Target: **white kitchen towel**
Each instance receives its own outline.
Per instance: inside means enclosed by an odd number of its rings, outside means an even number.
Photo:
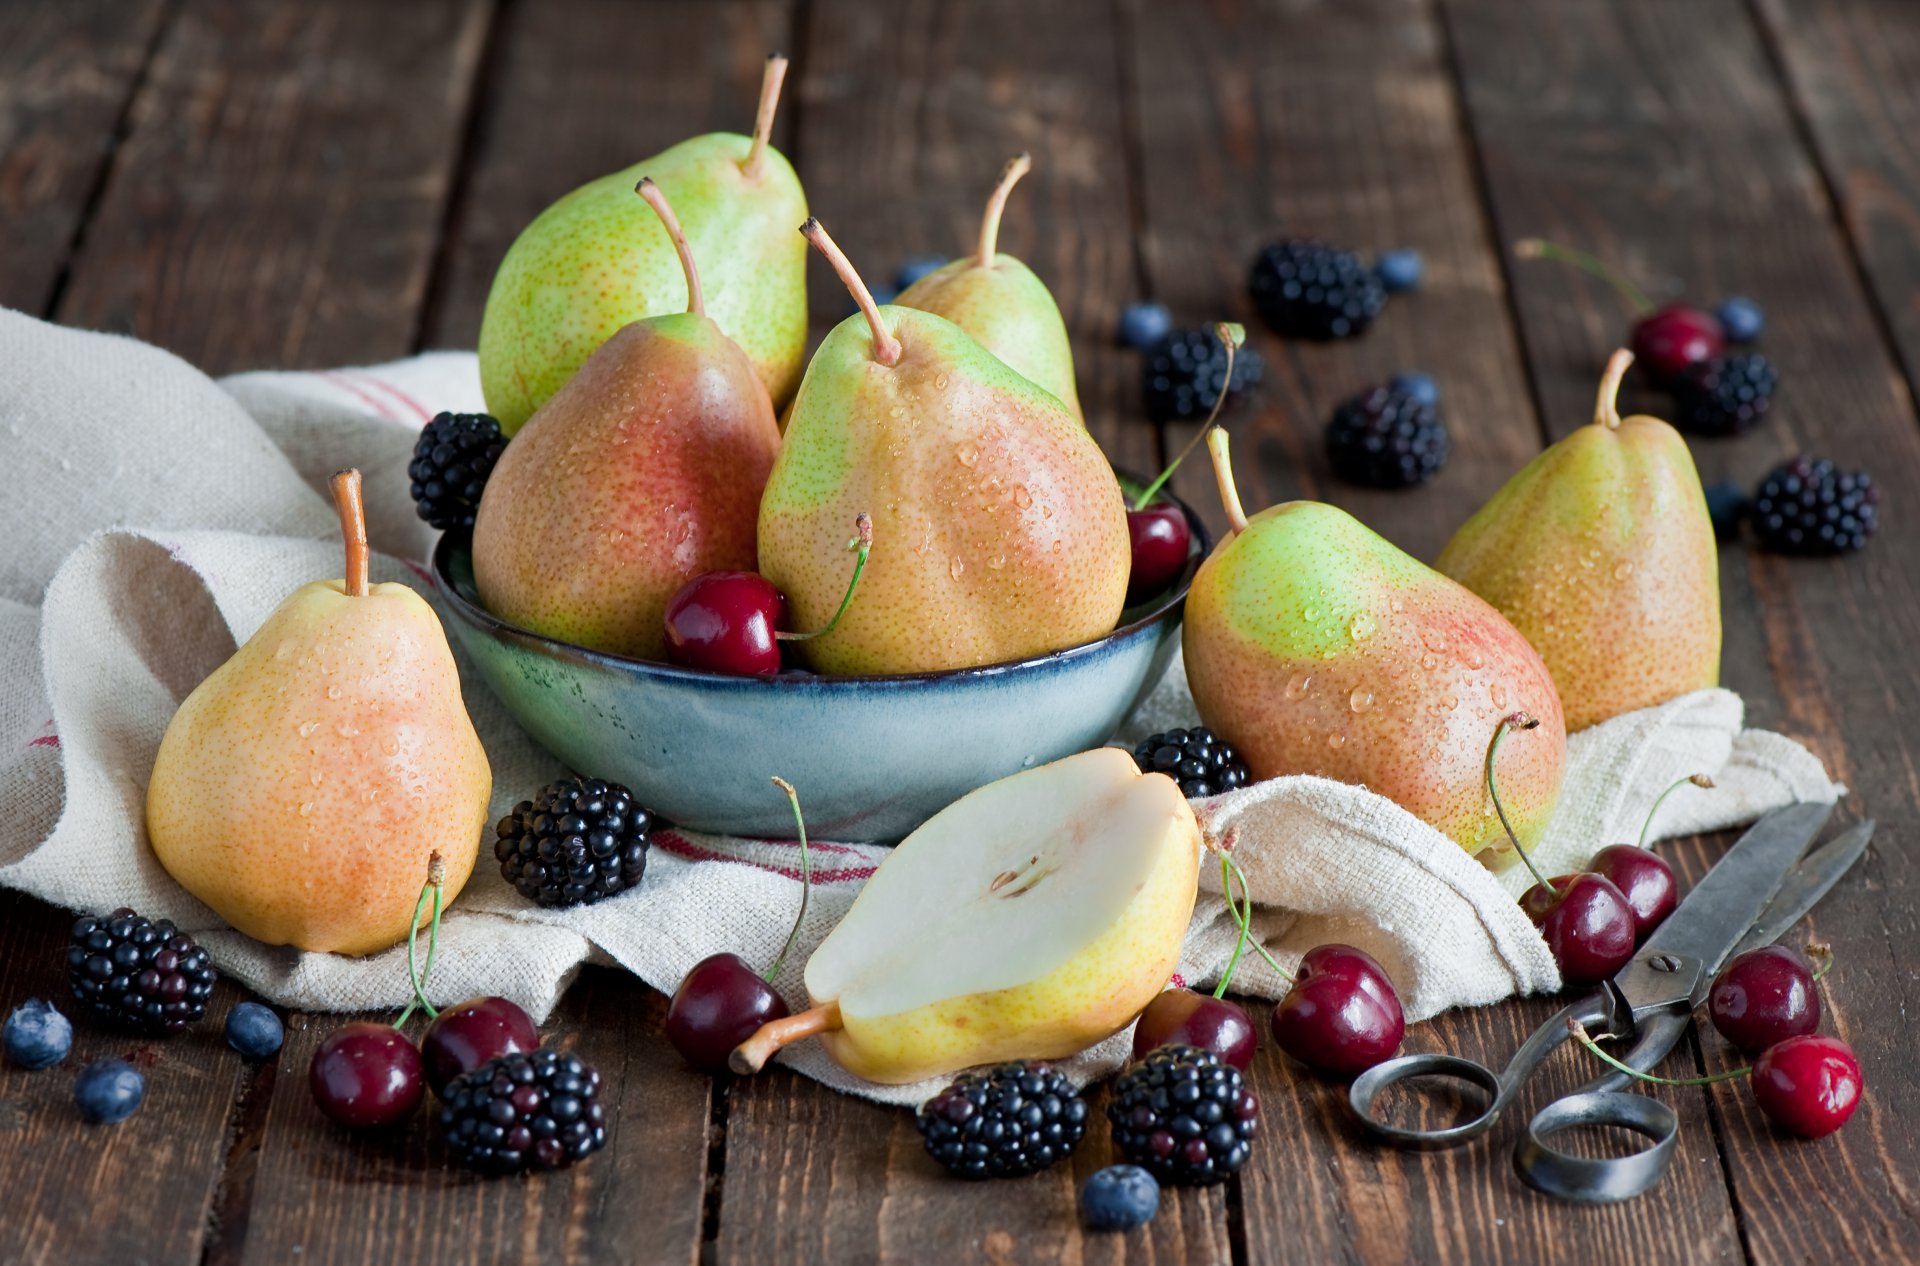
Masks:
[[[0,309],[0,462],[15,492],[0,513],[10,547],[0,567],[0,816],[0,882],[71,909],[98,912],[127,904],[199,937],[222,970],[281,1005],[325,1012],[398,1007],[408,993],[401,949],[359,960],[261,945],[229,929],[159,868],[143,840],[144,787],[159,740],[177,703],[302,582],[341,574],[341,550],[324,480],[346,464],[363,468],[375,579],[404,581],[435,597],[420,565],[433,536],[412,514],[404,469],[419,428],[435,411],[481,409],[473,356],[443,352],[366,370],[246,374],[216,383],[167,353],[127,338],[66,330]],[[1344,940],[1372,951],[1393,975],[1412,1019],[1559,985],[1551,957],[1514,902],[1522,876],[1489,874],[1433,829],[1366,789],[1299,776],[1272,781],[1197,804],[1211,840],[1231,847],[1252,882],[1259,935],[1283,965],[1322,941]],[[764,964],[776,954],[799,902],[797,846],[662,830],[640,888],[592,907],[543,912],[506,886],[486,854],[445,921],[431,990],[439,999],[502,993],[543,1019],[583,961],[615,962],[666,992],[698,958],[727,950]],[[1738,697],[1713,689],[1608,722],[1571,738],[1567,787],[1537,856],[1549,871],[1566,870],[1608,843],[1631,839],[1657,790],[1685,774],[1708,772],[1719,785],[1669,799],[1654,834],[1664,837],[1740,824],[1781,803],[1840,795],[1810,752],[1782,736],[1744,729]],[[494,816],[564,771],[525,736],[462,660],[468,705],[494,765]],[[817,843],[814,896],[799,947],[776,984],[795,1006],[804,1005],[801,966],[887,852],[876,846]],[[1209,863],[1179,971],[1193,985],[1217,979],[1236,935]],[[842,1089],[899,1104],[919,1101],[931,1087],[876,1087],[848,1076],[807,1043],[783,1054],[796,1069]],[[1118,740],[1193,721],[1192,702],[1178,664]],[[1124,1034],[1067,1063],[1083,1080],[1113,1070],[1126,1053]],[[1284,983],[1251,954],[1235,979],[1236,992],[1278,997]]]

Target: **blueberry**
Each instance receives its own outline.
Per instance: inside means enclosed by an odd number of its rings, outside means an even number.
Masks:
[[[282,1020],[269,1008],[254,1001],[237,1003],[227,1014],[225,1033],[229,1046],[249,1059],[266,1059],[281,1048],[284,1038]]]
[[[1708,486],[1704,491],[1710,517],[1717,539],[1728,540],[1737,536],[1740,521],[1745,511],[1747,500],[1743,490],[1735,483],[1722,481]]]
[[[921,279],[944,266],[948,261],[938,257],[921,256],[912,258],[906,261],[899,267],[894,280],[894,288],[896,292],[905,290]]]
[[[1081,1188],[1080,1201],[1082,1220],[1089,1229],[1123,1231],[1142,1226],[1156,1215],[1160,1197],[1160,1187],[1151,1174],[1140,1166],[1121,1164],[1098,1170]]]
[[[1171,319],[1168,310],[1163,305],[1152,303],[1129,304],[1123,311],[1118,328],[1119,341],[1124,345],[1144,351],[1156,343],[1171,330]]]
[[[1764,329],[1764,313],[1760,306],[1752,300],[1740,295],[1724,300],[1716,311],[1716,317],[1721,325],[1726,341],[1732,343],[1748,343],[1758,339]]]
[[[1392,389],[1404,392],[1424,405],[1438,405],[1439,393],[1436,381],[1428,374],[1416,372],[1396,374],[1390,381],[1389,385]]]
[[[89,1065],[79,1075],[75,1084],[75,1101],[84,1119],[91,1124],[113,1124],[124,1120],[138,1110],[144,1098],[145,1084],[142,1074],[125,1060],[105,1060]]]
[[[72,1046],[72,1028],[68,1019],[49,1002],[36,998],[28,1000],[9,1015],[5,1024],[4,1043],[8,1059],[18,1067],[30,1070],[42,1069],[57,1064],[66,1058]]]
[[[1376,273],[1384,289],[1390,293],[1410,291],[1419,288],[1422,272],[1422,259],[1418,252],[1410,249],[1401,249],[1387,252],[1381,255],[1376,262]]]

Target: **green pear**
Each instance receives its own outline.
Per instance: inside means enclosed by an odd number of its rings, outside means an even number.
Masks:
[[[369,584],[359,471],[333,478],[348,552],[345,578],[309,583],[294,591],[237,651],[189,694],[167,726],[150,776],[146,811],[149,842],[167,873],[234,927],[257,940],[312,951],[360,955],[385,949],[408,936],[432,855],[444,863],[443,897],[451,901],[469,878],[488,816],[492,771],[464,705],[456,665],[435,612],[412,588],[396,583]]]
[[[651,177],[677,208],[694,251],[703,262],[708,316],[744,350],[774,402],[790,397],[802,368],[807,327],[804,243],[795,242],[791,227],[808,214],[803,189],[787,160],[768,141],[787,61],[769,59],[754,134],[712,133],[690,139],[628,168],[582,186],[541,212],[508,250],[489,293],[477,347],[486,406],[510,436],[570,379],[602,343],[635,320],[682,311],[688,299],[674,245],[656,218],[631,195],[640,176]]]
[[[1485,753],[1500,720],[1520,710],[1543,723],[1525,741],[1503,745],[1496,770],[1501,798],[1523,843],[1539,839],[1557,800],[1565,758],[1565,731],[1559,694],[1538,654],[1498,611],[1463,587],[1404,553],[1337,507],[1305,500],[1275,505],[1248,520],[1234,488],[1225,431],[1214,429],[1208,439],[1232,531],[1199,568],[1187,598],[1183,635],[1186,671],[1199,714],[1209,728],[1240,751],[1256,779],[1308,773],[1366,786],[1393,800],[1493,866],[1512,861],[1511,850],[1485,786]]]
[[[846,527],[860,511],[871,513],[874,542],[859,592],[834,630],[801,645],[812,667],[823,673],[905,673],[967,667],[1024,658],[1098,638],[1112,630],[1124,603],[1131,557],[1125,503],[1115,475],[1092,437],[1056,398],[1005,364],[958,326],[934,314],[897,306],[879,307],[846,258],[814,220],[801,230],[833,264],[861,309],[829,333],[807,368],[759,511],[759,571],[788,597],[796,627],[816,628],[832,618],[846,588]]]
[[[643,177],[638,190],[658,215],[682,262],[688,311],[633,321],[604,343],[503,450],[476,511],[472,550],[476,586],[486,608],[510,624],[598,650],[655,660],[665,655],[665,610],[675,591],[699,573],[753,569],[759,500],[780,442],[771,402],[748,357],[703,310],[704,292],[691,247],[661,189]]]
[[[1498,608],[1539,651],[1561,694],[1570,731],[1719,683],[1721,637],[1716,540],[1697,471],[1684,438],[1665,421],[1646,415],[1620,418],[1616,395],[1633,355],[1622,349],[1611,357],[1598,394],[1592,424],[1578,428],[1534,458],[1465,523],[1442,551],[1435,566]]]
[[[955,260],[915,282],[897,300],[898,305],[933,313],[954,322],[1010,366],[1057,397],[1078,419],[1083,417],[1077,395],[1071,346],[1062,315],[1048,288],[1029,267],[1015,257],[997,252],[997,237],[1006,202],[1015,183],[1031,168],[1030,156],[1022,153],[1009,163],[987,204],[975,253]]]

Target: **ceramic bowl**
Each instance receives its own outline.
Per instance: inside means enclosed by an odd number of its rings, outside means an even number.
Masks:
[[[479,605],[467,540],[444,536],[433,554],[433,577],[451,615],[451,630],[505,706],[537,741],[572,770],[626,784],[642,803],[679,825],[720,834],[790,838],[791,810],[767,781],[774,774],[790,780],[800,792],[811,834],[828,841],[895,841],[961,795],[1008,774],[1101,744],[1160,679],[1174,650],[1188,585],[1211,543],[1198,517],[1182,502],[1195,542],[1187,567],[1169,591],[1123,613],[1121,626],[1098,640],[1026,660],[976,668],[908,675],[827,677],[793,672],[770,678],[736,677],[598,652],[508,625]]]

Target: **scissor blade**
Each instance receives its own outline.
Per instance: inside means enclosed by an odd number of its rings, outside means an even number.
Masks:
[[[1636,959],[1646,959],[1654,950],[1698,959],[1709,976],[1766,910],[1798,859],[1832,813],[1832,803],[1799,803],[1771,812],[1757,822],[1688,893],[1673,914],[1657,929]]]
[[[1856,825],[1806,856],[1790,873],[1766,911],[1729,953],[1728,957],[1775,942],[1811,911],[1863,855],[1875,830],[1875,821],[1867,820]],[[1699,993],[1703,998],[1706,987],[1704,982]]]

